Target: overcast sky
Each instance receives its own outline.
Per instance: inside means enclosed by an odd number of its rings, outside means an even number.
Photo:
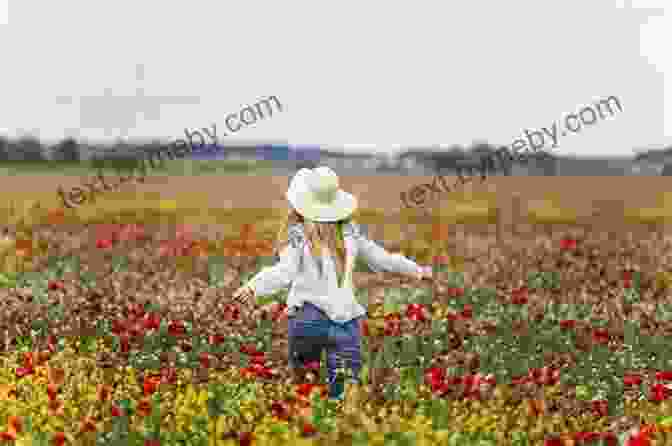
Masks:
[[[392,151],[406,146],[468,144],[480,140],[508,146],[527,129],[549,127],[566,116],[611,95],[618,97],[624,111],[558,140],[557,154],[631,156],[637,148],[659,148],[672,143],[672,58],[668,49],[672,38],[672,3],[668,0],[531,0],[443,2],[417,0],[412,2],[367,1],[313,2],[207,1],[169,2],[129,0],[47,2],[43,0],[0,0],[0,133],[11,137],[34,134],[47,142],[67,136],[90,141],[113,140],[120,136],[171,139],[179,137],[185,127],[225,126],[225,116],[272,94],[283,103],[284,111],[237,132],[234,138]],[[141,102],[132,98],[141,88],[145,97]],[[151,113],[151,104],[160,104],[160,113]]]

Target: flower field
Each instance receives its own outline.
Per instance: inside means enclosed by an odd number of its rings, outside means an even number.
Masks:
[[[672,443],[672,345],[666,337],[672,334],[670,244],[646,229],[609,237],[570,225],[558,234],[535,234],[506,251],[493,250],[485,257],[470,260],[452,252],[447,224],[406,225],[395,235],[382,222],[368,221],[371,233],[381,230],[391,246],[422,263],[433,261],[437,280],[431,285],[390,274],[354,273],[359,298],[368,308],[370,318],[363,324],[365,365],[362,375],[365,386],[348,385],[345,403],[326,400],[324,363],[310,364],[293,376],[287,368],[287,323],[282,311],[286,291],[239,307],[230,303],[231,293],[262,266],[273,263],[271,239],[275,222],[243,218],[230,233],[205,238],[165,207],[135,215],[121,212],[102,221],[85,220],[74,212],[46,209],[37,204],[10,225],[0,242],[0,331],[5,336],[0,343],[0,444],[109,445],[418,444],[477,445],[660,445]]]

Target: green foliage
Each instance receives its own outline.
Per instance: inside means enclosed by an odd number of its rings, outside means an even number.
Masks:
[[[560,277],[559,273],[555,271],[549,272],[532,272],[528,274],[528,287],[531,289],[539,289],[539,288],[551,290],[552,289],[559,289],[559,285]]]
[[[240,413],[242,406],[245,402],[251,402],[255,401],[260,390],[259,384],[255,382],[245,382],[241,383],[219,383],[209,384],[208,391],[212,396],[208,398],[208,414],[212,417],[216,417],[223,415],[233,417],[237,417]]]
[[[223,278],[226,268],[226,258],[223,256],[208,256],[208,285],[212,287],[223,287],[225,284]]]

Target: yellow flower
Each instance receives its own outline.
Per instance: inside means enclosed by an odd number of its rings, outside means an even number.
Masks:
[[[199,394],[198,398],[197,403],[199,407],[207,407],[208,395],[208,393],[206,389],[202,389]]]
[[[159,203],[159,209],[165,211],[173,211],[177,209],[177,202],[174,200],[160,200]]]

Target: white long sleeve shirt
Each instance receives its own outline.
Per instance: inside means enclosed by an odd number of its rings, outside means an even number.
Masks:
[[[324,271],[322,276],[316,260],[312,255],[302,225],[297,223],[288,228],[288,245],[279,253],[280,261],[272,266],[264,268],[251,278],[247,285],[253,289],[256,296],[265,296],[291,285],[287,303],[288,308],[294,306],[300,307],[304,302],[310,302],[325,312],[333,322],[344,323],[366,314],[366,309],[355,299],[352,275],[356,257],[361,255],[373,271],[378,272],[384,271],[397,272],[409,275],[415,275],[421,272],[421,267],[411,260],[399,254],[390,254],[382,247],[367,238],[356,223],[348,223],[343,229],[346,258],[345,272],[342,287],[338,286],[335,266],[332,257],[325,251],[322,259]]]

